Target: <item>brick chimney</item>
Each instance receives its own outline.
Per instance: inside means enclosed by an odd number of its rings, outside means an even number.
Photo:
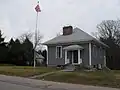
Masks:
[[[73,33],[73,27],[71,26],[64,26],[63,29],[63,35],[69,35]]]

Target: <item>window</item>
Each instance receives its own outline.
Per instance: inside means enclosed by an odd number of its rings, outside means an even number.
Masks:
[[[62,46],[57,46],[56,49],[56,58],[62,58]]]

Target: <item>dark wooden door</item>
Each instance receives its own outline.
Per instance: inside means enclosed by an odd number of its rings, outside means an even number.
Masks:
[[[72,64],[72,51],[68,51],[67,55],[67,59],[69,59],[69,64]]]
[[[73,63],[78,63],[78,50],[74,50],[73,53]]]

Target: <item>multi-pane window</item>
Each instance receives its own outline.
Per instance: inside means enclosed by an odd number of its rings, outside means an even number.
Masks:
[[[57,46],[56,49],[56,58],[62,58],[62,46]]]

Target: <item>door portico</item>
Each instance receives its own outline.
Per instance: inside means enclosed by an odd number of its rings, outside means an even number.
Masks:
[[[84,47],[82,47],[78,45],[72,45],[64,48],[65,52],[65,64],[71,64],[75,65],[80,64],[82,63],[81,52],[83,48]]]

